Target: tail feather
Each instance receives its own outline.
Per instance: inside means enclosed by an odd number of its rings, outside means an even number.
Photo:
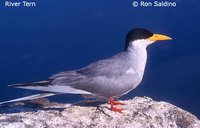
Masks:
[[[52,80],[48,79],[50,80],[46,80],[34,82],[25,83],[13,84],[7,86],[12,87],[24,87],[32,85],[33,87],[33,85],[36,86],[47,86],[51,84]]]
[[[51,93],[47,92],[49,93],[43,92],[45,93],[41,93],[29,96],[24,97],[11,100],[2,102],[0,102],[0,105],[3,104],[7,103],[20,101],[31,100],[41,98],[52,96],[56,94],[57,93]]]
[[[52,85],[52,80],[50,79],[47,80],[35,82],[23,83],[17,84],[7,85],[11,87],[26,89],[33,90],[35,90],[44,92],[59,93],[63,93],[78,94],[91,94],[90,92],[74,88],[70,86],[64,85]]]

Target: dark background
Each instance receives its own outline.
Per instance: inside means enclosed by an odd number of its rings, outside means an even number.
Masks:
[[[190,1],[176,0],[178,7],[163,7],[159,8],[153,7],[140,7],[136,8],[132,7],[132,0],[103,0],[99,1],[95,0],[49,0],[47,1],[36,1],[37,7],[4,7],[4,1],[0,1],[0,101],[8,100],[36,93],[35,91],[11,88],[6,87],[9,84],[34,81],[45,79],[54,74],[62,71],[76,69],[98,60],[109,57],[123,50],[126,32],[135,27],[145,28],[155,33],[163,34],[172,37],[173,41],[167,41],[157,42],[147,48],[148,52],[148,59],[143,81],[136,89],[126,95],[121,99],[129,99],[135,96],[148,96],[156,100],[169,102],[182,108],[194,114],[200,118],[200,67],[200,52],[199,48],[200,44],[200,32],[199,28],[200,18],[200,0],[188,0]],[[50,97],[51,101],[64,102],[75,102],[81,99],[80,95],[63,95],[59,96]]]

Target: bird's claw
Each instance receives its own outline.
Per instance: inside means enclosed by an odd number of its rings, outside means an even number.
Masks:
[[[125,109],[119,109],[114,107],[114,105],[123,105],[125,104],[120,102],[116,102],[111,98],[109,98],[109,101],[111,106],[111,110],[116,112],[123,113],[122,111]]]
[[[116,112],[123,113],[122,111],[125,109],[114,108],[116,107],[111,107],[111,110]]]

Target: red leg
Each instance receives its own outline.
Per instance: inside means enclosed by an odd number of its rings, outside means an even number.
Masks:
[[[124,105],[124,104],[119,102],[115,102],[112,98],[109,98],[109,101],[111,106],[111,110],[116,112],[123,113],[122,111],[125,109],[119,109],[114,107],[114,105]]]
[[[123,105],[125,104],[120,102],[116,102],[111,98],[109,98],[109,101],[113,103],[113,105]]]

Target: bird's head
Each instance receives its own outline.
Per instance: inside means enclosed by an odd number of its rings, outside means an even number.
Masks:
[[[125,51],[130,47],[137,45],[143,46],[145,47],[151,44],[156,41],[163,40],[169,40],[173,39],[167,36],[158,34],[154,34],[151,32],[147,30],[139,28],[134,28],[136,29],[133,29],[130,31],[129,32],[126,36],[125,49],[124,49]]]

